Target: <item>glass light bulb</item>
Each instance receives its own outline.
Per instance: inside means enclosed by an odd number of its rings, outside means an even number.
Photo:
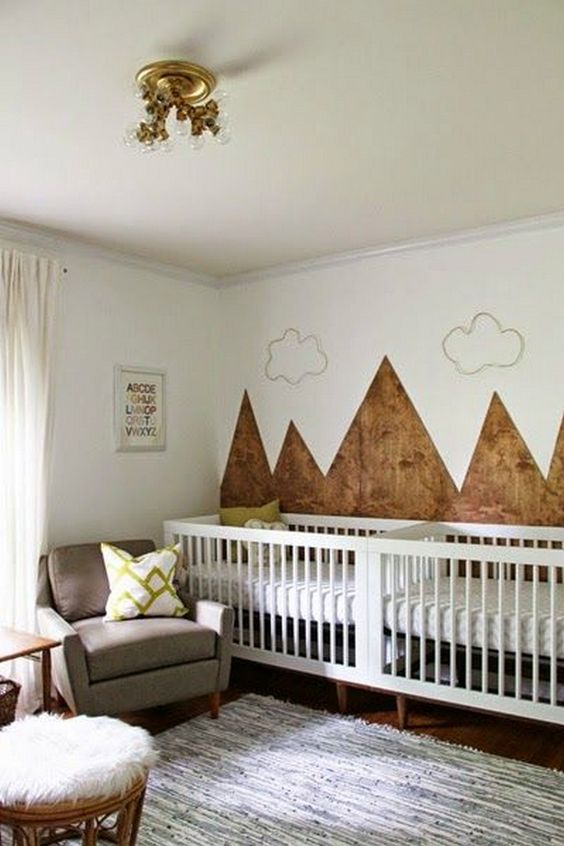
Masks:
[[[220,129],[227,126],[229,122],[230,116],[228,112],[221,110],[218,115],[216,119],[216,123],[220,128]]]
[[[200,150],[204,145],[205,141],[204,134],[198,135],[191,135],[190,140],[190,145],[193,150]]]
[[[220,144],[224,145],[230,142],[231,138],[231,133],[230,129],[224,126],[220,130],[215,136],[215,140]]]
[[[156,142],[149,143],[145,142],[142,142],[141,146],[141,150],[144,154],[153,153],[157,151],[157,146]]]
[[[179,136],[186,136],[190,134],[190,121],[187,119],[183,121],[176,120],[174,128],[175,133]]]
[[[127,128],[123,137],[123,141],[126,146],[131,147],[135,147],[139,145],[139,141],[137,135],[138,128],[137,125],[132,125]]]

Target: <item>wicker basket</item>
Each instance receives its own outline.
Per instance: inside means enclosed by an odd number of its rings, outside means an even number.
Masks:
[[[0,727],[4,726],[12,722],[15,718],[16,708],[21,685],[14,681],[0,676]]]

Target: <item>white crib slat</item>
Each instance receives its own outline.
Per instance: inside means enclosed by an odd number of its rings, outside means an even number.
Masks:
[[[421,681],[425,681],[426,677],[426,617],[425,590],[426,582],[424,568],[424,562],[421,556],[417,556],[417,569],[419,581],[419,586],[420,626],[421,630],[420,639],[420,646],[419,677]]]
[[[405,616],[406,620],[405,627],[405,633],[406,667],[405,675],[407,679],[411,679],[412,653],[412,622],[411,595],[412,575],[411,570],[412,556],[401,556],[400,560],[405,584]]]
[[[258,610],[259,616],[259,648],[264,651],[265,648],[265,613],[264,592],[265,588],[264,581],[264,545],[262,542],[258,542],[255,546],[258,550],[258,592],[259,606]]]
[[[193,594],[193,565],[192,548],[193,536],[183,536],[183,552],[186,571],[186,588],[189,594]]]
[[[515,566],[515,663],[515,699],[520,700],[522,696],[522,633],[521,610],[521,589],[523,577],[523,565],[518,563]]]
[[[221,545],[225,543],[227,569],[227,604],[233,607],[233,593],[232,589],[233,581],[233,572],[232,549],[231,541],[219,541],[221,551]],[[218,580],[221,580],[222,560],[222,556],[218,554]],[[221,597],[221,587],[220,589],[220,597]],[[219,602],[223,601],[219,598]]]
[[[439,559],[435,557],[433,560],[434,566],[434,597],[435,619],[435,684],[440,685],[441,661],[441,618],[439,582],[440,576],[440,566]]]
[[[450,686],[453,687],[456,685],[456,614],[455,574],[455,561],[451,558],[449,563],[450,571],[449,597],[450,611],[450,634],[449,663],[450,667],[449,672],[449,677]]]
[[[330,606],[330,662],[336,665],[336,634],[335,630],[336,624],[336,610],[335,606],[337,601],[335,590],[335,556],[336,550],[332,547],[329,551],[329,582]]]
[[[348,601],[348,566],[348,552],[344,549],[341,554],[342,578],[343,600],[343,632],[342,636],[343,644],[343,666],[348,667],[350,662],[349,647],[349,624]],[[355,577],[353,572],[353,579]]]
[[[284,655],[288,655],[288,634],[287,630],[288,618],[288,596],[287,573],[287,547],[285,543],[280,547],[281,557],[281,580],[282,602],[282,618],[281,622],[282,628],[282,651]]]
[[[396,589],[397,575],[397,555],[387,556],[392,566],[391,581],[391,633],[391,659],[392,675],[397,675],[397,661],[398,657],[397,640],[397,593]]]
[[[293,636],[294,656],[299,656],[299,628],[300,606],[300,598],[298,586],[298,547],[293,544],[292,551],[292,583],[293,611]]]
[[[550,705],[557,705],[557,623],[556,592],[556,584],[557,572],[556,567],[551,567],[550,570],[550,668]]]
[[[207,598],[213,599],[212,574],[212,552],[211,550],[212,538],[208,536],[205,540],[205,575],[207,579]]]
[[[533,702],[537,702],[539,693],[539,636],[538,601],[539,569],[535,564],[533,567],[533,599],[532,603],[533,623],[533,677],[532,694]]]
[[[472,686],[472,605],[472,562],[466,558],[464,562],[465,568],[465,582],[466,594],[465,599],[466,633],[465,656],[465,686],[467,690],[471,690]]]
[[[308,546],[304,548],[304,574],[306,598],[305,621],[305,625],[306,629],[305,636],[306,658],[311,659],[311,600],[310,577],[310,563],[311,547]]]
[[[270,624],[271,652],[276,652],[276,618],[277,614],[275,586],[275,572],[274,549],[274,545],[270,542],[268,547],[269,557],[270,595]]]
[[[487,604],[488,590],[488,562],[482,561],[480,565],[481,591],[482,637],[482,692],[485,693],[488,691],[488,625]]]
[[[203,599],[203,582],[202,561],[203,539],[202,537],[198,537],[196,541],[196,554],[198,586],[198,597]]]
[[[249,646],[254,649],[255,645],[254,609],[254,569],[255,568],[254,559],[255,555],[254,550],[254,544],[249,543],[247,553],[247,578],[248,594]]]
[[[238,610],[239,632],[239,645],[244,645],[244,621],[243,616],[244,612],[243,593],[242,545],[239,539],[236,542],[237,579],[238,589]],[[231,546],[232,541],[227,542]]]
[[[317,547],[315,551],[317,574],[317,583],[316,587],[317,599],[317,661],[323,661],[323,627],[324,607],[323,598],[322,575],[322,565],[321,561],[322,551],[321,547]]]
[[[498,647],[498,696],[505,696],[505,630],[503,602],[504,598],[505,576],[505,562],[499,562],[498,569],[498,622],[499,632],[498,636],[499,640]]]

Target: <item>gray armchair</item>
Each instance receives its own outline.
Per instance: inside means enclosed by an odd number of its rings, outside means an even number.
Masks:
[[[61,641],[62,645],[53,650],[53,678],[56,688],[75,713],[91,715],[111,715],[170,703],[206,694],[210,697],[211,716],[217,718],[221,691],[226,689],[230,675],[233,612],[231,608],[209,600],[192,601],[186,594],[179,593],[189,612],[187,618],[163,618],[151,617],[108,623],[103,620],[109,587],[99,543],[58,547],[40,560],[38,592],[38,624],[42,635]],[[145,540],[111,542],[136,556],[155,550],[154,542]]]

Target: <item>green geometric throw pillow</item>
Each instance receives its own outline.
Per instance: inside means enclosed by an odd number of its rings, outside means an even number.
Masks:
[[[134,558],[130,553],[106,543],[101,543],[101,549],[110,586],[110,593],[106,606],[105,621],[119,621],[145,616],[176,617],[185,615],[187,610],[180,600],[173,585],[174,575],[181,558],[181,545],[171,546]]]

